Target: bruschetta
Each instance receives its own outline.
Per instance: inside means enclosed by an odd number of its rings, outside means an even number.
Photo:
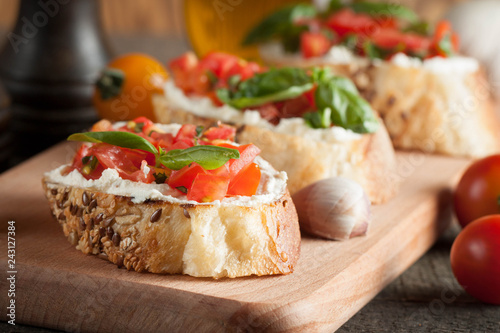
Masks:
[[[247,45],[258,44],[263,61],[269,65],[310,67],[315,66],[327,66],[336,74],[351,78],[361,93],[381,115],[395,147],[458,156],[478,157],[500,152],[500,123],[495,113],[492,95],[482,68],[476,59],[461,55],[458,51],[458,37],[447,21],[439,22],[433,31],[410,9],[395,3],[356,2],[348,3],[332,0],[322,13],[312,5],[304,3],[286,7],[265,18],[249,32],[243,43]]]
[[[104,119],[95,125],[91,132],[74,134],[68,139],[86,142],[79,148],[71,164],[61,166],[45,174],[42,183],[51,209],[69,241],[85,254],[97,255],[129,270],[219,278],[255,275],[287,274],[293,271],[300,253],[300,234],[296,210],[288,192],[286,173],[277,171],[259,155],[259,150],[254,144],[238,145],[231,141],[236,129],[225,125],[209,128],[191,125],[166,125],[154,124],[143,116],[133,121],[112,124]]]
[[[333,75],[329,69],[307,69],[289,67],[276,69],[268,69],[228,54],[214,51],[199,60],[193,53],[184,54],[170,62],[170,68],[173,78],[166,83],[164,95],[154,96],[155,117],[162,123],[183,122],[207,126],[220,121],[238,126],[236,140],[243,144],[254,143],[262,149],[262,156],[277,169],[286,171],[289,178],[288,186],[292,194],[304,187],[322,179],[343,175],[361,184],[374,204],[386,201],[396,193],[397,185],[394,175],[395,163],[395,153],[385,128],[377,114],[359,94],[355,86],[347,79]]]

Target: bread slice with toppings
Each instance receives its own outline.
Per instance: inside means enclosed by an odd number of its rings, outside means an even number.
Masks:
[[[264,46],[261,53],[266,64],[278,66],[326,66],[332,69],[335,73],[351,78],[362,94],[380,114],[395,147],[402,149],[413,149],[431,153],[437,153],[455,156],[480,157],[500,152],[500,122],[495,110],[495,104],[486,77],[475,59],[463,57],[430,59],[421,62],[399,53],[392,61],[371,61],[365,58],[349,56],[349,61],[327,57],[321,57],[306,59],[295,56],[288,56],[281,52],[275,52]]]
[[[189,98],[170,80],[165,87],[165,95],[154,95],[153,102],[156,118],[163,123],[178,122],[209,126],[221,121],[238,125],[236,139],[240,144],[253,143],[262,149],[261,156],[271,163],[276,169],[286,171],[288,176],[288,187],[292,194],[304,187],[322,179],[339,176],[347,177],[361,184],[373,203],[384,203],[396,194],[398,187],[395,175],[396,162],[394,150],[386,130],[381,121],[377,132],[369,134],[359,134],[336,126],[326,129],[313,129],[308,127],[301,118],[284,119],[276,126],[261,118],[255,110],[242,112],[226,105],[219,107],[214,106],[208,98]]]
[[[192,276],[217,278],[256,275],[287,274],[293,272],[300,253],[300,235],[297,214],[286,185],[286,174],[275,170],[271,165],[260,157],[256,157],[254,161],[261,171],[260,183],[254,196],[233,196],[210,202],[196,202],[188,199],[176,189],[174,194],[168,184],[149,184],[123,179],[115,169],[105,169],[99,179],[85,179],[77,169],[67,173],[67,164],[45,174],[42,181],[46,196],[53,214],[62,227],[64,234],[76,248],[86,254],[97,255],[129,270],[176,274],[187,274]],[[179,126],[169,125],[177,131]]]

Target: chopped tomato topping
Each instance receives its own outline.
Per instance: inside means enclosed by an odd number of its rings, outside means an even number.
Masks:
[[[261,177],[261,173],[260,169],[258,165],[254,163],[250,163],[239,172],[231,181],[229,185],[227,194],[237,196],[235,195],[251,196],[255,194],[259,185]]]
[[[203,136],[210,141],[217,140],[217,139],[234,141],[234,136],[235,138],[236,131],[235,127],[226,125],[222,124],[216,127],[211,127],[204,132]]]
[[[223,199],[227,193],[230,179],[226,177],[199,173],[193,181],[191,190],[188,192],[187,196],[188,200],[193,200],[199,202],[210,202]]]
[[[357,14],[350,9],[346,8],[334,13],[329,17],[325,23],[327,27],[333,30],[338,36],[342,38],[348,34],[353,33],[361,35],[368,36],[372,35],[377,29],[379,25],[377,24],[376,20],[367,14]]]
[[[192,163],[192,164],[184,167],[179,170],[173,170],[168,180],[168,185],[172,187],[172,188],[176,188],[183,187],[188,190],[191,189],[192,184],[195,178],[199,174],[205,174],[208,172],[196,163]]]
[[[190,146],[194,146],[194,139],[196,136],[196,130],[197,126],[192,124],[184,124],[180,129],[174,139],[175,143],[179,142],[183,142],[189,145]]]

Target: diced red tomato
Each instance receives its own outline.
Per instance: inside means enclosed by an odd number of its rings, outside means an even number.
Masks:
[[[188,190],[190,189],[194,180],[198,174],[207,174],[207,171],[200,166],[198,163],[193,163],[187,166],[186,166],[179,170],[173,170],[168,180],[168,185],[173,188],[184,187]]]
[[[211,127],[204,132],[203,136],[210,141],[216,140],[217,139],[234,141],[234,139],[236,132],[236,128],[232,126],[222,124],[216,127]]]
[[[259,73],[262,69],[257,63],[253,62],[248,62],[244,60],[239,59],[229,70],[226,74],[222,79],[226,80],[230,77],[235,75],[239,75],[242,81],[253,77],[255,73]]]
[[[221,78],[223,79],[227,78],[227,75],[232,68],[241,60],[237,56],[226,53],[220,52],[211,52],[204,56],[200,61],[198,67],[205,71],[210,70],[217,78]]]
[[[306,32],[301,34],[300,45],[302,55],[306,58],[317,57],[323,56],[329,49],[331,45],[330,41],[323,33],[319,32]]]
[[[187,195],[188,200],[193,200],[199,202],[210,202],[223,199],[227,193],[229,182],[229,178],[225,177],[208,174],[203,174],[201,173],[197,175],[192,184],[192,186]]]
[[[304,93],[303,95],[307,100],[310,106],[310,109],[315,110],[316,110],[315,96],[316,88],[317,90],[317,85],[315,85],[312,89]]]
[[[254,163],[250,163],[250,164],[243,168],[231,181],[228,188],[227,195],[234,195],[251,196],[255,194],[259,185],[261,177],[261,173],[260,169],[258,165]]]
[[[84,169],[84,165],[82,159],[85,157],[90,157],[93,155],[89,151],[90,148],[86,145],[81,145],[73,159],[71,167],[67,171],[68,173],[75,169],[80,171],[84,178],[89,179],[99,179],[102,174],[104,167],[97,160],[97,163],[93,169],[90,166]],[[91,162],[89,161],[87,165]]]
[[[180,88],[186,92],[191,91],[190,78],[189,80],[191,71],[196,67],[198,63],[198,59],[193,52],[187,52],[181,56],[174,59],[168,64],[171,70],[176,85]]]
[[[98,161],[102,164],[104,168],[111,168],[117,170],[122,179],[137,180],[136,175],[133,173],[141,168],[142,161],[145,160],[149,164],[154,164],[154,156],[150,153],[138,150],[123,148],[103,143],[99,143],[92,146],[89,153],[97,157]]]
[[[261,117],[266,120],[272,124],[276,125],[279,123],[280,117],[280,113],[278,109],[275,104],[271,103],[253,107],[250,109],[258,111]]]
[[[139,117],[138,117],[133,120],[134,123],[138,124],[142,123],[143,124],[143,128],[149,126],[153,125],[153,122],[149,119],[143,116]]]
[[[173,143],[174,138],[172,134],[171,133],[167,133],[151,132],[150,136],[155,142],[156,147],[161,147],[166,150],[170,150]]]
[[[337,33],[341,38],[350,33],[354,33],[362,36],[370,36],[378,29],[379,25],[374,18],[366,14],[358,13],[358,14],[351,10],[346,8],[334,13],[329,17],[325,23],[327,27],[328,27]]]
[[[394,29],[379,29],[371,38],[374,44],[382,48],[388,49],[392,49],[401,48],[401,51],[410,51],[415,52],[428,50],[431,42],[429,38],[419,35],[412,33],[404,33]]]
[[[188,144],[190,146],[194,146],[194,139],[196,135],[196,125],[192,124],[184,124],[180,129],[175,137],[173,142],[175,143],[180,142],[184,142]]]
[[[235,177],[244,167],[253,162],[254,158],[262,151],[258,147],[253,144],[250,144],[238,146],[223,143],[218,146],[239,150],[240,155],[240,159],[232,159],[228,161],[229,165],[230,175],[231,179]]]
[[[312,101],[313,105],[311,105],[310,99],[304,94],[295,98],[286,100],[284,101],[275,103],[275,104],[279,111],[280,119],[285,118],[301,117],[305,112],[315,111],[314,104],[314,94],[312,97]]]

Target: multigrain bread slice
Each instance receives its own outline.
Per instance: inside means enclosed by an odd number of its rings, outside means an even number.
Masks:
[[[354,139],[339,141],[326,141],[304,135],[289,133],[281,133],[274,131],[271,125],[266,127],[236,123],[238,127],[236,141],[243,144],[253,143],[262,149],[261,156],[272,164],[276,169],[286,171],[288,176],[288,188],[292,194],[306,186],[322,179],[338,176],[344,176],[360,183],[367,193],[371,201],[376,204],[385,202],[396,194],[398,185],[394,176],[396,164],[395,155],[391,142],[385,128],[382,123],[376,133],[370,134],[356,135]],[[159,122],[166,123],[178,122],[195,124],[205,126],[210,126],[220,120],[227,122],[227,119],[219,119],[197,115],[191,110],[173,105],[169,99],[162,95],[154,95],[153,102],[156,117]]]
[[[257,275],[286,274],[293,272],[300,253],[300,234],[297,213],[286,185],[286,173],[277,171],[259,156],[254,161],[259,167],[262,175],[255,196],[234,196],[207,203],[199,203],[187,200],[182,194],[172,196],[170,187],[166,184],[148,184],[121,179],[115,169],[105,169],[98,180],[85,180],[77,169],[67,173],[67,164],[45,174],[41,181],[53,215],[62,226],[64,234],[75,247],[84,253],[97,255],[129,270],[157,273],[186,274],[197,277],[211,277],[215,278]]]
[[[440,65],[430,68],[417,64],[408,63],[408,59],[403,59],[402,64],[397,61],[370,60],[366,58],[354,57],[348,61],[333,62],[322,57],[306,59],[296,56],[284,56],[278,52],[269,52],[266,45],[261,52],[264,62],[270,65],[303,67],[322,66],[330,67],[335,73],[352,79],[361,93],[379,113],[383,120],[395,148],[417,150],[454,156],[479,157],[500,152],[500,123],[495,110],[495,104],[486,78],[481,68],[464,71],[460,68],[447,68],[446,61],[456,62],[458,59],[439,59]],[[473,59],[461,57],[461,61],[473,62]],[[405,57],[401,54],[395,56],[400,59]]]

